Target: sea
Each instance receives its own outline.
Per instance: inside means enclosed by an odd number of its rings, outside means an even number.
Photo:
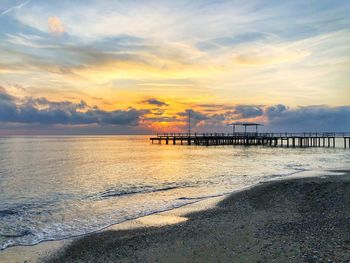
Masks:
[[[341,143],[339,148],[291,148],[246,146],[209,146],[167,145],[151,144],[148,136],[28,136],[26,137],[0,137],[0,249],[21,245],[33,245],[46,240],[59,240],[98,231],[112,225],[151,214],[172,209],[213,197],[226,195],[240,189],[273,179],[294,176],[307,171],[326,171],[350,166],[350,150],[342,147]]]

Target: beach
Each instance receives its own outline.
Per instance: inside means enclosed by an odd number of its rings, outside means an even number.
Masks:
[[[303,262],[350,263],[350,1],[293,1],[261,0],[241,1],[186,0],[138,1],[90,1],[0,0],[0,186],[0,263],[20,263],[199,262],[296,263]]]
[[[262,183],[248,189],[233,194],[221,200],[213,207],[187,213],[192,209],[180,208],[178,212],[166,212],[162,215],[166,221],[173,217],[173,224],[166,224],[152,225],[152,221],[161,221],[162,213],[155,217],[147,217],[150,224],[147,228],[147,219],[142,223],[133,222],[134,227],[121,227],[91,234],[67,242],[53,252],[41,257],[40,261],[45,262],[349,262],[350,254],[350,171],[343,171],[343,175],[334,175],[278,180]]]

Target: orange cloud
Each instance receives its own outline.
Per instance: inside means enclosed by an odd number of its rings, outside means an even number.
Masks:
[[[52,33],[57,34],[61,34],[65,32],[65,30],[63,24],[59,18],[55,16],[52,16],[48,18],[48,30]]]

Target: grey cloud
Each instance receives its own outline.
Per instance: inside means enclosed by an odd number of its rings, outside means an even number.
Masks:
[[[45,98],[39,98],[37,99],[30,97],[21,100],[10,95],[2,88],[0,90],[0,122],[17,123],[23,123],[30,124],[35,123],[47,125],[62,124],[76,125],[83,124],[96,124],[105,125],[103,124],[120,125],[137,126],[142,116],[148,111],[144,110],[139,110],[132,108],[125,110],[106,111],[99,109],[96,107],[90,107],[83,101],[77,103],[73,103],[68,101],[54,102],[50,101]]]
[[[280,116],[288,109],[285,105],[281,104],[279,104],[277,105],[271,106],[267,108],[266,109],[265,111],[268,117],[272,118]]]
[[[184,112],[179,112],[178,115],[182,117],[187,117],[189,114],[190,111],[191,121],[191,123],[195,124],[195,125],[201,121],[208,120],[210,118],[209,115],[207,115],[203,113],[196,111],[190,110],[192,109],[188,109]]]
[[[145,120],[159,122],[173,122],[177,121],[177,118],[175,117],[155,117],[151,118],[145,118]]]
[[[330,107],[322,105],[301,107],[294,109],[289,109],[286,105],[278,105],[266,108],[266,115],[269,121],[269,128],[276,130],[295,131],[350,131],[350,106]]]
[[[0,86],[0,122],[2,118],[3,119],[7,119],[7,118],[11,119],[15,117],[16,113],[16,106],[14,102],[14,97],[6,93],[4,88]]]
[[[282,104],[279,104],[271,106],[261,106],[251,105],[237,106],[231,111],[227,111],[222,113],[212,114],[194,111],[191,114],[192,123],[196,125],[200,122],[200,127],[197,127],[197,130],[204,130],[208,131],[215,130],[225,130],[226,124],[228,121],[256,117],[262,117],[265,125],[264,130],[267,131],[279,131],[283,132],[287,131],[294,132],[307,132],[311,131],[315,132],[330,131],[346,132],[350,131],[350,106],[331,107],[323,105],[292,108]],[[187,117],[188,115],[188,111],[177,114],[180,116]]]
[[[263,110],[262,108],[258,106],[242,105],[238,105],[237,107],[236,105],[234,112],[232,113],[238,114],[240,118],[252,118],[260,116],[264,115],[263,114]]]
[[[152,98],[148,99],[142,102],[147,103],[151,105],[164,106],[169,106],[168,104],[155,98]]]
[[[191,119],[194,119],[199,121],[204,120],[206,120],[210,117],[208,116],[203,113],[189,109],[188,108],[185,112],[181,112],[177,114],[180,116],[187,117],[189,115],[189,111],[190,113]]]
[[[285,105],[281,104],[270,106],[245,105],[231,106],[231,110],[223,111],[224,105],[218,108],[218,112],[214,112],[205,110],[202,111],[198,110],[194,111],[189,109],[169,117],[161,116],[165,108],[146,110],[131,108],[124,110],[119,109],[112,111],[107,111],[88,105],[84,100],[76,103],[69,101],[51,101],[46,98],[32,98],[34,97],[21,98],[13,96],[0,86],[0,115],[1,129],[6,126],[11,125],[27,125],[27,127],[38,125],[43,127],[56,124],[67,125],[71,127],[78,127],[84,124],[93,124],[84,126],[104,127],[111,126],[130,127],[121,129],[126,131],[132,128],[132,132],[136,133],[137,129],[142,130],[139,124],[141,120],[154,121],[165,121],[170,122],[181,121],[187,120],[188,112],[191,111],[191,121],[192,125],[197,126],[196,131],[224,131],[228,129],[226,125],[228,121],[261,116],[263,120],[266,120],[264,129],[267,131],[321,131],[350,131],[350,106],[332,107],[322,105],[291,108]],[[164,102],[156,100],[151,102],[155,105],[163,105]],[[146,113],[152,113],[155,117],[146,117]],[[114,128],[108,128],[112,131]]]
[[[14,97],[8,94],[4,88],[0,86],[0,102],[10,102],[14,100]]]

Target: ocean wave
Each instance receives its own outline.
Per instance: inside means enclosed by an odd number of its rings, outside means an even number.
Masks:
[[[90,195],[87,199],[97,199],[110,198],[123,196],[128,195],[137,194],[141,194],[159,192],[173,190],[182,188],[191,187],[189,184],[183,185],[178,184],[180,185],[168,186],[160,187],[152,186],[148,186],[130,187],[126,189],[125,188],[121,190],[122,186],[117,186],[109,188],[94,195]]]
[[[77,225],[65,226],[58,224],[53,224],[52,226],[57,225],[53,228],[46,229],[33,229],[33,233],[31,230],[24,230],[12,233],[0,233],[0,250],[15,246],[32,246],[46,241],[61,240],[69,238],[77,237],[103,230],[113,225],[117,225],[130,220],[134,220],[138,218],[171,210],[191,204],[195,203],[203,199],[194,200],[189,199],[187,200],[176,199],[166,205],[144,211],[137,211],[134,215],[130,215],[119,219],[106,218],[99,222],[94,222],[97,224],[85,225],[80,221],[76,221]],[[54,229],[56,231],[49,231],[49,229]],[[94,223],[91,220],[90,223]]]
[[[0,231],[0,236],[8,238],[15,238],[22,237],[30,235],[32,235],[32,232],[29,230],[24,230],[22,231],[21,231],[17,233],[1,233]]]
[[[198,200],[198,201],[207,199],[212,198],[224,196],[233,192],[225,192],[223,193],[222,193],[214,195],[199,196],[195,197],[180,197],[176,199],[178,200]]]

